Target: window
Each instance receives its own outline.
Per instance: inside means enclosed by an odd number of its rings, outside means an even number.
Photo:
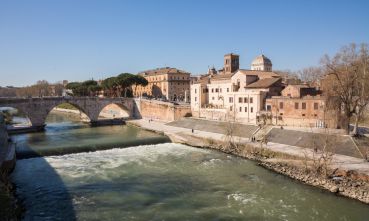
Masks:
[[[319,106],[318,107],[318,103],[314,103],[314,110],[318,110]]]
[[[305,117],[305,114],[302,114],[303,117]]]
[[[267,111],[271,111],[271,105],[267,105]]]
[[[250,103],[253,103],[253,97],[250,97]]]
[[[216,87],[215,92],[218,92],[218,88],[217,89]]]
[[[279,105],[279,109],[283,109],[283,102],[280,102]]]
[[[195,97],[195,101],[197,101],[197,97]]]
[[[248,98],[246,96],[244,99],[244,103],[248,103]]]
[[[229,97],[229,103],[233,103],[233,97]]]
[[[306,103],[304,101],[302,104],[302,109],[306,109]]]
[[[242,107],[239,107],[239,112],[242,112]]]
[[[195,95],[197,93],[197,89],[195,89]]]
[[[242,97],[239,97],[239,103],[242,103],[243,99]]]
[[[222,89],[220,87],[219,92],[222,93]]]
[[[230,111],[232,111],[233,107],[234,106],[230,106]]]
[[[214,97],[212,97],[212,100],[214,100]]]
[[[280,113],[280,116],[284,115],[282,114],[284,113]]]
[[[212,94],[214,91],[213,87],[211,90]]]
[[[297,102],[295,102],[295,109],[299,109],[299,103]]]
[[[247,112],[247,107],[245,107],[245,112]]]
[[[229,92],[229,88],[227,88],[227,92]]]
[[[251,113],[253,113],[253,107],[251,107],[250,110]]]

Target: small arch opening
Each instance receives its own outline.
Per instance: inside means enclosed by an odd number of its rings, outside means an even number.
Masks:
[[[3,116],[4,117],[4,121],[8,128],[13,128],[28,127],[32,126],[32,124],[29,118],[26,113],[16,108],[12,107],[0,107],[0,112]]]

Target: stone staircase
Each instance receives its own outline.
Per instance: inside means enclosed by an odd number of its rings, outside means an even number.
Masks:
[[[267,135],[273,127],[272,125],[267,125],[265,126],[261,127],[263,128],[259,128],[258,131],[257,129],[253,135],[255,137],[256,141],[260,141],[264,138],[263,137],[267,136]]]

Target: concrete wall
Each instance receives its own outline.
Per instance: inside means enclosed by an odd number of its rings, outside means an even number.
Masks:
[[[157,101],[157,100],[135,99],[137,109],[141,118],[165,121],[172,121],[177,120],[183,117],[188,116],[191,114],[191,109],[189,105],[174,105],[173,103]]]

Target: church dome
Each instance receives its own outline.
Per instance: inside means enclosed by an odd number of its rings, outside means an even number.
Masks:
[[[272,71],[272,64],[271,60],[262,54],[261,54],[254,59],[251,64],[251,70],[271,71]]]
[[[272,65],[272,64],[271,60],[262,54],[262,55],[257,56],[254,60],[253,59],[252,65],[262,65],[260,64]]]

